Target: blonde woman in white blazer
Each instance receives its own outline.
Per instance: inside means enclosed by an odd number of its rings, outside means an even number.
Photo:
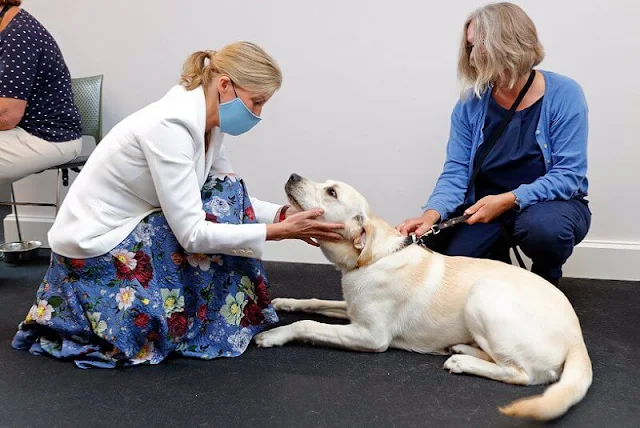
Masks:
[[[222,144],[223,134],[240,135],[259,123],[262,107],[281,86],[282,74],[276,62],[257,45],[240,41],[217,51],[195,52],[185,63],[180,85],[174,87],[162,98],[119,122],[97,147],[71,187],[48,237],[52,250],[51,265],[37,293],[36,300],[14,338],[13,347],[73,360],[81,367],[112,367],[161,362],[171,353],[206,359],[241,355],[253,336],[278,319],[267,294],[268,283],[260,261],[265,240],[302,239],[316,246],[314,239],[341,239],[337,231],[342,225],[321,223],[315,219],[322,211],[302,212],[249,197],[244,182],[234,174]]]

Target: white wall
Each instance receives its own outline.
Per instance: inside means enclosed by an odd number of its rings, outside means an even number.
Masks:
[[[247,135],[228,140],[236,170],[245,177],[253,194],[264,199],[284,203],[283,184],[292,171],[319,180],[331,178],[350,182],[367,196],[377,213],[392,223],[418,214],[442,167],[451,111],[457,97],[456,60],[461,26],[468,13],[486,2],[465,0],[452,2],[402,1],[388,2],[331,0],[308,2],[290,0],[216,2],[201,0],[178,2],[171,0],[102,1],[94,0],[26,0],[23,6],[34,14],[58,40],[73,76],[104,74],[104,123],[106,131],[125,116],[162,96],[177,80],[183,60],[194,50],[213,49],[242,38],[259,43],[279,61],[284,73],[284,87],[265,108],[263,122]],[[537,25],[547,56],[541,67],[574,77],[584,87],[590,106],[589,175],[593,221],[589,236],[567,266],[567,275],[640,279],[640,229],[637,225],[639,173],[640,95],[635,74],[640,65],[638,51],[640,6],[634,1],[615,0],[604,3],[573,1],[519,1]],[[300,242],[270,244],[267,259],[324,262],[320,252]]]

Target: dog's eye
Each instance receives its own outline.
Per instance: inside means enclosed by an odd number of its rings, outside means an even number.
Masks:
[[[337,198],[337,193],[335,189],[333,188],[328,188],[326,191],[328,195],[334,198]]]

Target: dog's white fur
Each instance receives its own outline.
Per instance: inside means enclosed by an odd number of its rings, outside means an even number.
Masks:
[[[462,257],[449,257],[423,249],[415,245],[401,249],[404,238],[386,222],[372,215],[368,203],[355,189],[341,182],[316,183],[299,177],[288,182],[286,188],[290,201],[300,209],[323,208],[325,221],[345,223],[344,242],[320,242],[325,255],[342,273],[343,301],[274,299],[276,310],[309,312],[351,320],[348,325],[330,325],[307,320],[269,330],[256,336],[256,343],[263,347],[278,346],[296,340],[360,351],[382,352],[391,347],[422,353],[453,354],[443,365],[452,373],[466,373],[514,384],[526,385],[550,383],[560,379],[541,395],[517,401],[499,410],[506,415],[543,420],[556,419],[584,397],[592,382],[592,368],[577,316],[565,295],[547,281],[523,269],[500,262]]]

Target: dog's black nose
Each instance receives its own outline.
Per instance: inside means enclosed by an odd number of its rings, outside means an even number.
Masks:
[[[290,182],[298,182],[302,180],[302,177],[299,175],[295,173],[292,173],[289,179]]]

